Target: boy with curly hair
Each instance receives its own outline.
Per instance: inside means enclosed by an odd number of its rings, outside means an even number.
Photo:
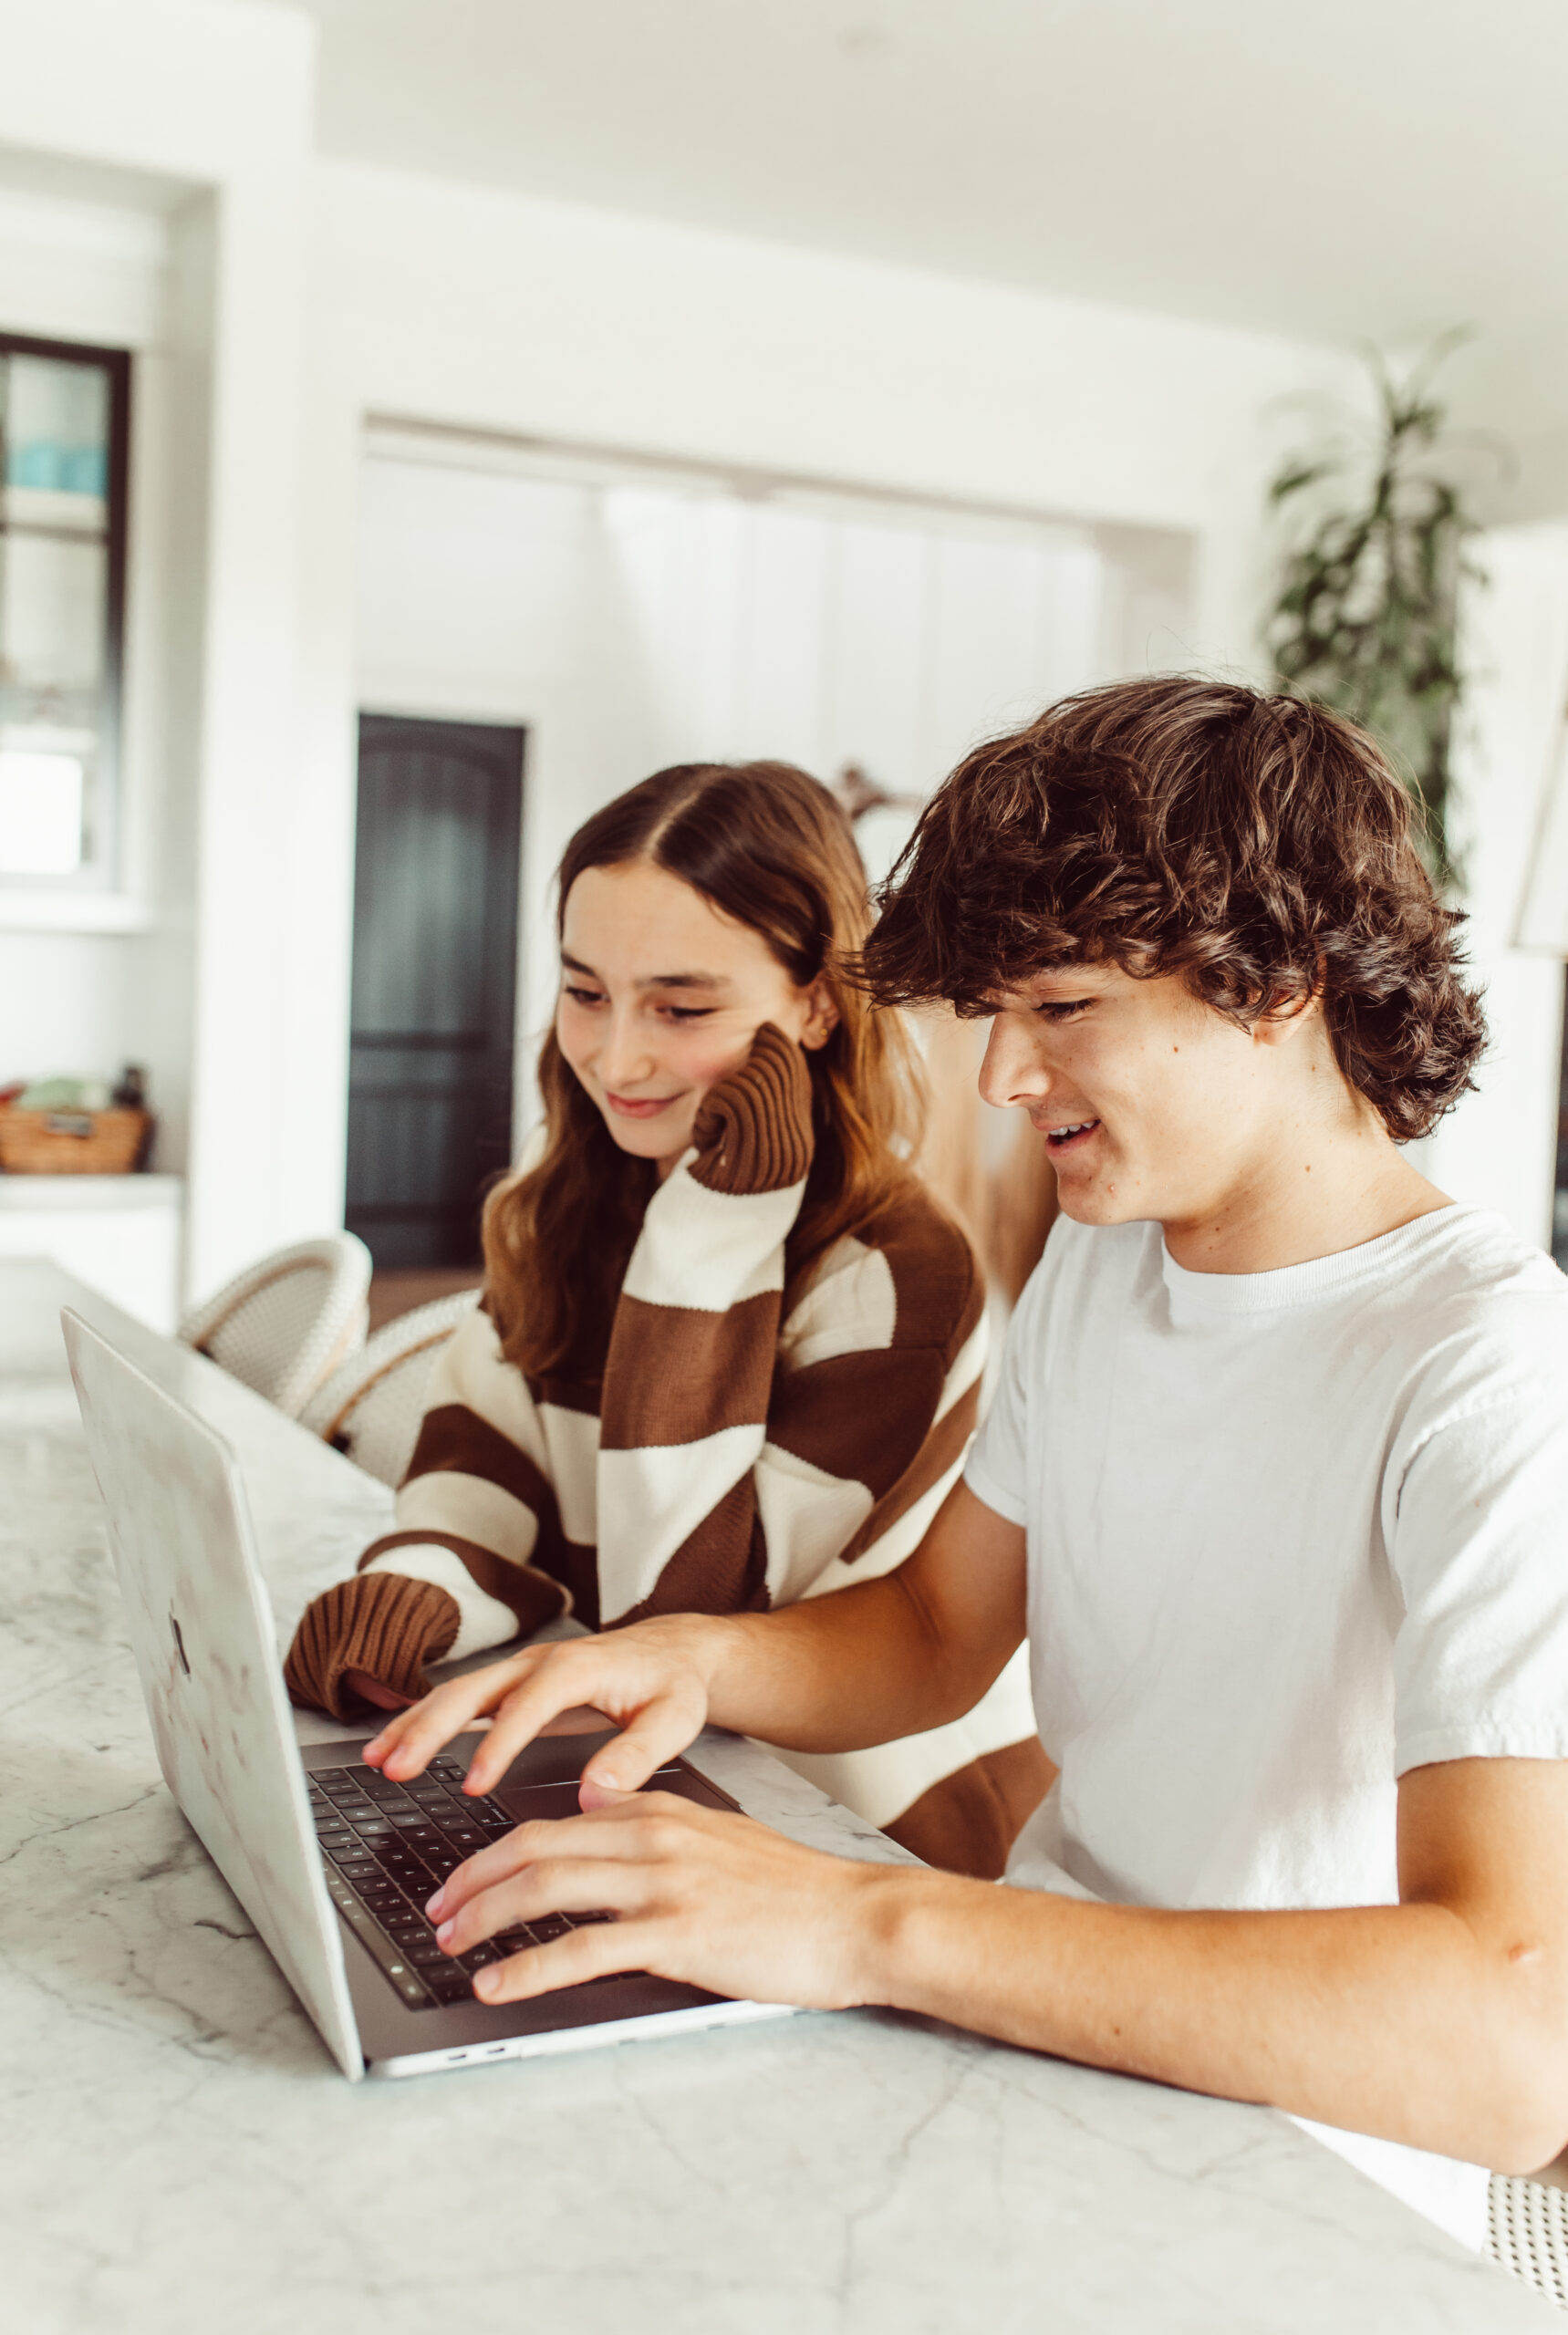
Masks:
[[[1063,1215],[1012,1321],[999,1392],[959,1485],[916,1553],[886,1579],[774,1615],[675,1618],[514,1658],[442,1688],[386,1730],[373,1755],[406,1777],[483,1709],[496,1720],[472,1773],[483,1789],[553,1713],[588,1702],[624,1728],[587,1769],[579,1819],[519,1830],[448,1883],[439,1904],[452,1951],[546,1910],[610,1906],[621,1916],[491,1967],[475,1986],[499,2001],[625,1967],[800,2004],[892,2003],[1079,2060],[1289,2110],[1471,2244],[1482,2237],[1486,2167],[1529,2171],[1558,2153],[1568,2121],[1568,1282],[1499,1219],[1437,1191],[1403,1151],[1464,1094],[1485,1041],[1481,1012],[1412,839],[1410,800],[1369,738],[1307,703],[1202,680],[1156,678],[1087,692],[971,755],[936,794],[890,887],[863,970],[883,1003],[942,1000],[992,1019],[981,1092],[1029,1116],[1055,1165]],[[1040,1735],[1056,1780],[1014,1845],[1006,1887],[816,1856],[740,1820],[631,1792],[708,1720],[805,1750],[842,1749],[936,1726],[972,1703],[1027,1634]]]

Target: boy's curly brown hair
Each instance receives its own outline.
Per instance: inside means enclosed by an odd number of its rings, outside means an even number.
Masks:
[[[1372,739],[1345,718],[1303,700],[1201,678],[1160,677],[1115,683],[1059,701],[1023,730],[976,748],[940,787],[880,895],[881,914],[862,955],[861,975],[880,1003],[950,1002],[961,1015],[988,1012],[997,996],[1058,965],[1110,961],[1139,978],[1180,973],[1199,998],[1240,1024],[1316,990],[1341,1071],[1401,1143],[1423,1135],[1469,1090],[1487,1034],[1478,991],[1466,986],[1457,934],[1463,917],[1438,899],[1416,848],[1413,801]]]

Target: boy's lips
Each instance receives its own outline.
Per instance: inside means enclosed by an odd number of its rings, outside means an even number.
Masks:
[[[1097,1131],[1101,1124],[1097,1118],[1091,1117],[1071,1122],[1056,1119],[1047,1123],[1035,1118],[1033,1123],[1046,1139],[1049,1152],[1055,1157],[1085,1146]]]

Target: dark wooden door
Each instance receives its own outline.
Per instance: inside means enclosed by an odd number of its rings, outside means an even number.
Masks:
[[[459,1268],[477,1261],[483,1189],[510,1162],[518,885],[524,733],[519,729],[364,714],[359,728],[348,1160],[347,1220],[381,1269]]]

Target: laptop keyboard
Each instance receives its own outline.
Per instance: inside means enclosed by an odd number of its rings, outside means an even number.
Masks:
[[[421,2009],[472,2000],[472,1976],[482,1967],[586,1925],[614,1918],[607,1913],[554,1915],[530,1924],[518,1924],[456,1958],[441,1951],[423,1904],[452,1871],[492,1840],[514,1829],[516,1821],[493,1799],[465,1798],[461,1790],[465,1770],[458,1761],[441,1756],[408,1785],[398,1782],[364,1765],[313,1770],[306,1778],[312,1812],[332,1898],[405,2006]]]

